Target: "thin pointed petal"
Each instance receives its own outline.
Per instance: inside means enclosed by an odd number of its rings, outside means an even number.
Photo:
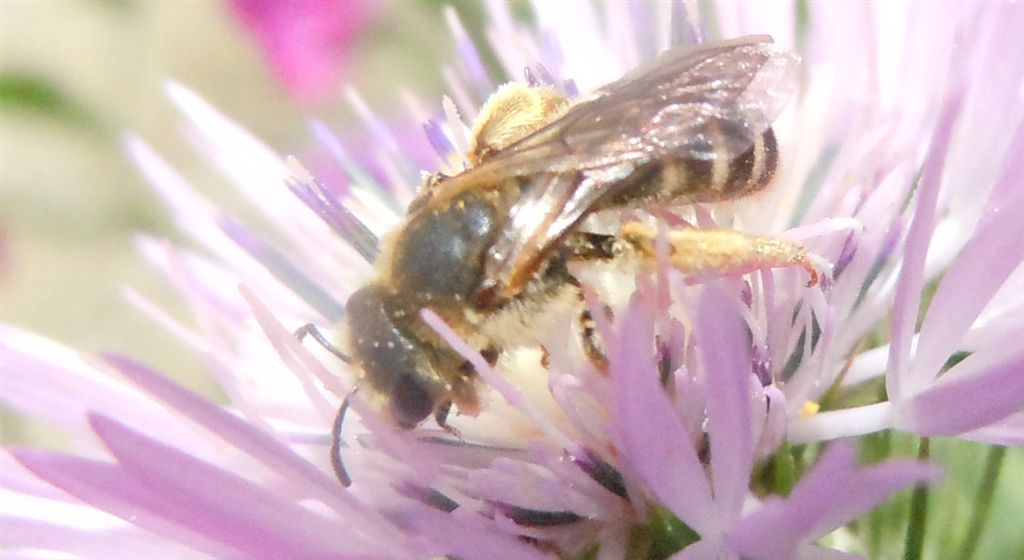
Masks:
[[[754,447],[751,418],[751,405],[752,359],[746,326],[741,316],[733,310],[734,301],[714,283],[706,286],[699,305],[696,329],[707,391],[707,413],[711,455],[713,488],[719,523],[729,523],[738,516],[747,492],[754,456]]]
[[[248,550],[248,554],[270,557],[277,555],[292,555],[314,558],[340,553],[342,549],[316,537],[345,526],[333,520],[316,515],[249,481],[146,437],[107,417],[95,415],[90,418],[91,425],[128,475],[150,488],[158,488],[162,501],[159,505],[183,512],[192,512],[186,521],[200,527],[209,528],[225,542],[240,550]],[[349,541],[350,552],[356,543]]]
[[[931,466],[909,461],[893,461],[861,468],[857,466],[854,448],[838,443],[832,446],[819,458],[817,463],[785,499],[770,498],[757,510],[743,519],[730,534],[729,541],[732,549],[745,558],[760,560],[774,560],[794,557],[800,546],[814,541],[836,528],[871,510],[896,492],[911,485],[932,482],[939,478],[939,471]]]
[[[951,436],[978,429],[1000,421],[1024,407],[1024,345],[1019,345],[982,350],[972,354],[947,372],[933,387],[897,404],[895,426],[903,430],[925,436]]]
[[[27,449],[15,449],[10,451],[19,462],[42,479],[95,507],[112,513],[141,527],[215,557],[233,557],[238,552],[208,534],[204,527],[190,527],[186,524],[177,524],[167,521],[160,513],[160,494],[127,474],[117,465],[62,455],[46,451]]]
[[[612,381],[615,392],[614,425],[622,444],[625,458],[655,496],[689,526],[700,532],[710,526],[712,506],[711,491],[703,468],[698,459],[694,445],[658,380],[653,343],[653,324],[642,304],[635,302],[620,321],[620,330],[609,352]]]
[[[886,376],[888,394],[891,399],[900,399],[905,390],[912,394],[921,388],[916,385],[910,386],[904,377],[909,368],[910,346],[918,313],[924,279],[924,267],[930,241],[935,228],[935,209],[942,180],[944,166],[954,126],[960,113],[962,98],[960,94],[954,94],[947,101],[940,117],[916,193],[915,213],[906,238],[902,268],[897,284],[892,316],[892,339]]]

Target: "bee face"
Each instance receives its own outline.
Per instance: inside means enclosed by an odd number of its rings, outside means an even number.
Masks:
[[[431,175],[377,263],[377,279],[352,295],[348,303],[349,348],[367,383],[380,395],[397,424],[410,429],[434,412],[442,425],[450,404],[471,415],[478,410],[474,370],[424,323],[419,313],[427,307],[443,318],[460,336],[491,356],[499,351],[494,318],[543,308],[553,295],[579,285],[568,271],[570,262],[649,256],[654,241],[646,231],[619,238],[582,231],[580,224],[592,212],[621,209],[637,210],[652,204],[687,204],[735,199],[765,187],[774,175],[777,153],[770,126],[796,84],[796,58],[772,47],[770,37],[756,36],[686,47],[670,50],[649,66],[630,73],[575,104],[548,87],[505,86],[486,104],[473,130],[467,170],[454,176]],[[716,272],[806,263],[801,247],[718,232],[712,237],[697,233],[673,238],[672,264],[681,271]],[[529,325],[532,318],[522,316],[519,323]]]
[[[444,391],[436,375],[432,374],[421,343],[401,325],[407,324],[404,310],[396,297],[380,286],[371,284],[353,293],[345,305],[353,333],[350,345],[352,356],[362,369],[364,376],[375,390],[386,396],[388,411],[397,424],[406,428],[414,427],[432,412],[439,397]]]

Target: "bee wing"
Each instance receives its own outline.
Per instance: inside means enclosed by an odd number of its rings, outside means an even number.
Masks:
[[[594,204],[594,200],[602,195],[604,188],[591,182],[581,184],[579,173],[553,173],[533,176],[524,194],[510,210],[508,222],[485,255],[483,291],[498,290],[491,295],[501,299],[513,297],[527,282],[540,265],[551,243],[558,239],[576,223]]]
[[[495,155],[478,167],[465,172],[476,184],[538,173],[575,171],[635,164],[661,158],[705,160],[730,159],[745,153],[778,116],[798,84],[799,61],[795,55],[775,48],[770,36],[750,36],[729,41],[681,47],[667,51],[650,65],[634,71],[576,104],[561,118]]]
[[[597,205],[606,207],[615,194],[636,181],[635,172],[647,163],[664,159],[729,160],[746,152],[771,125],[797,85],[798,61],[794,55],[775,49],[769,36],[750,36],[735,40],[683,47],[665,52],[651,65],[632,72],[570,108],[567,114],[461,175],[442,196],[452,196],[463,189],[500,184],[513,177],[528,178],[523,197],[513,209],[510,222],[487,256],[485,273],[489,281],[501,287],[507,296],[515,293],[538,266],[548,248]]]
[[[753,36],[729,42],[679,48],[665,52],[651,67],[631,73],[600,91],[596,99],[573,116],[573,122],[552,123],[551,130],[586,167],[620,159],[647,158],[688,158],[700,160],[731,159],[746,152],[779,115],[798,84],[799,61],[794,54],[775,49],[769,36]],[[527,139],[533,150],[540,147],[541,137]],[[520,149],[530,151],[524,144]]]

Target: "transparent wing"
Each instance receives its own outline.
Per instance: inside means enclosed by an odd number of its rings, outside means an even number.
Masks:
[[[495,155],[483,164],[464,173],[469,184],[483,184],[514,176],[608,168],[661,158],[706,160],[729,159],[743,154],[777,117],[798,84],[799,61],[793,54],[777,49],[769,36],[750,36],[729,41],[681,47],[665,52],[649,66],[633,71],[578,103],[561,118]]]
[[[522,285],[539,264],[550,245],[568,231],[598,204],[635,181],[634,173],[647,164],[664,160],[731,160],[749,150],[779,114],[798,83],[798,61],[794,55],[775,49],[769,36],[751,36],[730,41],[683,47],[664,52],[654,63],[630,73],[570,108],[567,114],[457,177],[440,194],[442,198],[473,188],[496,188],[512,177],[527,178],[523,200],[512,209],[512,218],[487,258],[485,275],[509,295]]]

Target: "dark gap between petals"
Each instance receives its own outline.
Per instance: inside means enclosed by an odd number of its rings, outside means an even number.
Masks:
[[[400,494],[430,507],[446,513],[450,513],[459,507],[459,503],[437,490],[432,488],[427,488],[411,482],[407,481],[391,485]]]
[[[547,527],[571,524],[586,519],[572,511],[555,511],[537,510],[500,502],[488,501],[500,513],[520,526],[539,527]]]
[[[569,459],[595,481],[610,492],[624,499],[629,498],[622,475],[611,465],[586,448],[579,456],[570,454]]]

